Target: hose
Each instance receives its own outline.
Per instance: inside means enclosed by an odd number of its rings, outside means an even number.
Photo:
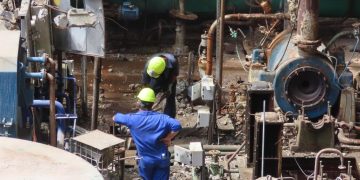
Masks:
[[[341,36],[352,35],[353,33],[353,31],[343,31],[338,33],[334,36],[333,36],[331,40],[326,44],[326,48],[325,48],[324,52],[328,51],[328,50],[338,38],[343,37]]]

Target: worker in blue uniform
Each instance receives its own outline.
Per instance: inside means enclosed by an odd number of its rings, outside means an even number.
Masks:
[[[169,53],[160,53],[153,56],[146,64],[143,73],[143,78],[142,80],[144,85],[152,88],[157,95],[160,92],[162,92],[166,98],[166,102],[164,110],[164,114],[166,114],[175,119],[176,113],[176,104],[175,100],[176,92],[177,77],[179,74],[179,66],[178,61],[174,55]]]
[[[179,131],[181,129],[181,125],[177,120],[172,118],[167,115],[153,111],[152,110],[152,106],[156,99],[155,92],[150,88],[143,88],[137,96],[139,100],[140,109],[138,112],[126,114],[118,113],[113,117],[114,122],[120,124],[127,126],[130,130],[131,135],[135,143],[137,151],[137,155],[139,156],[139,175],[145,180],[169,180],[170,164],[170,155],[167,148],[171,143],[171,141]]]

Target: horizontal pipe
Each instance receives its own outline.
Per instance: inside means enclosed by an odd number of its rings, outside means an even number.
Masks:
[[[45,55],[44,57],[27,57],[27,61],[32,62],[45,63],[46,59]]]
[[[229,21],[238,20],[236,21],[245,20],[252,20],[271,19],[288,19],[291,17],[287,14],[282,13],[272,14],[260,14],[262,13],[246,14],[239,13],[237,14],[229,14],[224,16],[224,22]],[[212,74],[212,59],[213,53],[212,55],[213,43],[213,38],[216,27],[219,23],[219,19],[218,19],[214,21],[209,29],[207,36],[207,42],[208,40],[207,46],[208,44],[207,49],[206,54],[207,52],[206,61],[207,61],[206,68],[206,75],[208,75],[208,76]]]
[[[33,100],[33,103],[32,107],[41,108],[49,108],[50,106],[50,100]],[[57,115],[61,115],[65,114],[65,110],[63,106],[60,102],[56,101],[55,100],[55,105],[56,113]]]
[[[284,123],[284,125],[282,126],[287,127],[295,127],[296,126],[295,123]]]
[[[351,125],[351,124],[341,121],[336,123],[338,124],[336,125],[338,125],[342,128],[346,128],[351,130],[354,129],[356,131],[360,132],[360,126]]]
[[[67,119],[65,120],[70,119],[75,119],[79,118],[75,115],[64,116],[60,116],[56,115],[56,119],[58,120],[62,120]]]
[[[241,147],[240,145],[203,145],[202,147],[204,151],[214,150],[225,151],[230,151],[234,152],[235,151]],[[176,146],[181,146],[181,147],[189,149],[187,148],[189,148],[189,144],[179,144]],[[171,146],[169,149],[170,152],[173,152],[173,148]]]
[[[217,155],[220,156],[226,156],[234,154],[236,152],[229,152],[231,151],[227,152],[222,151]],[[169,152],[171,153],[171,159],[173,159],[175,155],[174,154],[174,150],[171,148],[169,148]],[[205,154],[205,156],[212,156],[213,155],[210,151],[206,151]]]
[[[339,131],[337,136],[340,143],[346,144],[349,145],[360,145],[360,139],[355,139],[346,137],[343,130],[344,129],[338,128]]]
[[[25,78],[29,78],[44,79],[45,78],[45,74],[47,73],[43,72],[25,72]]]
[[[354,145],[347,145],[341,144],[340,147],[342,148],[346,148],[347,149],[359,151],[360,150],[360,146]]]

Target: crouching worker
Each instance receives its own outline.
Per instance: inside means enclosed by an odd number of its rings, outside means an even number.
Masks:
[[[145,88],[140,91],[137,97],[139,101],[140,108],[139,112],[126,114],[117,113],[113,118],[114,122],[120,124],[127,126],[130,130],[131,135],[136,145],[138,156],[140,157],[139,164],[139,175],[145,180],[169,180],[170,164],[170,155],[168,151],[168,147],[171,143],[171,141],[179,131],[182,128],[180,123],[176,120],[164,114],[152,111],[152,106],[156,99],[154,91],[150,88]]]
[[[178,61],[174,55],[167,53],[160,53],[153,56],[146,64],[143,72],[143,76],[142,80],[144,85],[152,88],[155,92],[157,94],[161,92],[164,93],[162,99],[166,97],[166,105],[165,103],[164,113],[175,119],[176,114],[176,103],[175,99],[176,93],[177,77],[179,74],[179,66]]]

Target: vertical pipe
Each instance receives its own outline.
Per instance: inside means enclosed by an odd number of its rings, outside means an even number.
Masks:
[[[119,180],[124,180],[125,176],[124,172],[125,166],[125,161],[121,161],[119,162],[120,164],[120,168],[119,166],[120,170],[120,173]],[[125,158],[125,149],[124,147],[122,152],[120,152],[119,157],[120,158]]]
[[[49,91],[50,105],[49,120],[50,138],[50,145],[56,147],[57,143],[56,133],[56,127],[55,110],[55,80],[54,76],[49,73],[47,73],[46,76],[49,81],[50,87]]]
[[[184,11],[185,7],[184,9],[185,1],[186,0],[179,0],[179,10],[180,14],[185,14],[185,9]]]
[[[265,99],[263,102],[263,119],[262,134],[262,151],[261,166],[261,177],[264,177],[264,155],[265,139],[265,121],[266,123],[265,119],[266,103]]]
[[[99,96],[99,86],[101,79],[101,59],[97,57],[95,57],[94,60],[94,72],[93,91],[93,102],[92,107],[91,126],[91,130],[97,129],[98,108]]]
[[[58,72],[57,70],[58,74],[58,79],[57,90],[57,94],[61,94],[63,92],[61,92],[63,88],[63,77],[62,70],[63,72],[62,67],[62,57],[63,59],[62,52],[60,51],[57,52],[57,56]]]
[[[223,67],[223,55],[224,35],[224,18],[225,4],[225,0],[217,0],[220,1],[220,13],[219,24],[217,27],[218,31],[217,32],[217,38],[216,43],[217,41],[216,51],[216,55],[217,59],[216,64],[216,74],[215,74],[217,85],[219,86],[219,90],[217,94],[217,102],[216,102],[218,106],[216,107],[221,107],[221,102],[222,98],[221,93],[222,89],[222,85]]]
[[[87,117],[88,116],[87,103],[87,96],[88,98],[87,91],[87,85],[88,81],[87,76],[87,56],[82,56],[81,63],[81,67],[82,85],[81,98],[81,102],[82,112],[83,116]]]
[[[57,128],[55,116],[56,110],[55,111],[56,92],[56,85],[55,74],[56,62],[52,59],[46,56],[46,63],[50,64],[50,73],[46,73],[46,78],[48,79],[49,83],[49,94],[50,104],[49,119],[50,139],[50,145],[57,147],[57,132],[56,130]]]
[[[216,79],[220,87],[222,86],[222,80],[223,54],[224,35],[224,16],[225,4],[225,0],[218,0],[218,3],[220,3],[220,7],[219,12],[220,13],[219,18],[219,23],[217,27],[217,34],[216,44],[217,42],[216,49],[216,60],[217,58],[216,65]]]
[[[319,0],[301,0],[298,8],[297,29],[297,35],[298,35],[300,39],[298,40],[303,41],[314,41],[318,40],[318,26],[319,6]]]

